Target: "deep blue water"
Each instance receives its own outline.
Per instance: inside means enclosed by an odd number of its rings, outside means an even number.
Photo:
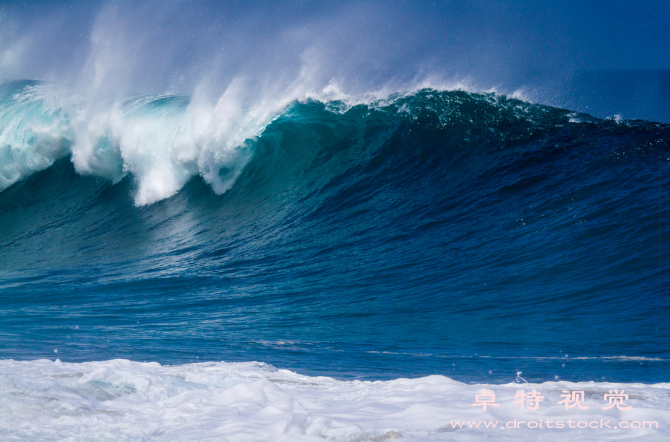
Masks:
[[[174,196],[137,207],[138,181],[131,170],[118,182],[76,172],[69,150],[76,141],[67,127],[44,141],[44,133],[8,123],[17,103],[10,101],[26,84],[5,86],[0,121],[0,164],[33,164],[44,143],[62,149],[46,167],[37,167],[0,193],[0,359],[58,358],[73,362],[119,358],[166,363],[257,360],[308,374],[379,379],[439,374],[466,381],[513,381],[519,369],[529,382],[560,379],[653,382],[668,381],[670,349],[670,125],[636,120],[605,120],[491,94],[427,90],[371,104],[348,107],[341,102],[295,101],[257,137],[248,139],[242,148],[249,158],[229,190],[220,195],[197,173]],[[151,109],[182,109],[189,100],[176,97],[149,100]],[[37,107],[26,114],[47,121],[68,117],[65,110],[43,114]],[[222,166],[217,175],[225,181],[236,171]],[[28,148],[17,151],[17,138]]]

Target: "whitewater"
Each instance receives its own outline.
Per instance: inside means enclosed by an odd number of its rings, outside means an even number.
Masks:
[[[317,441],[321,440],[366,441],[404,440],[414,441],[487,440],[583,441],[626,440],[664,441],[670,437],[670,384],[626,384],[591,382],[574,383],[564,382],[489,384],[464,384],[443,376],[385,381],[340,381],[327,377],[309,377],[261,363],[199,363],[171,366],[122,360],[73,364],[56,359],[25,362],[0,360],[0,436],[8,440],[71,441],[108,440]],[[518,390],[538,391],[546,398],[537,411],[520,411],[513,401]],[[586,392],[586,410],[575,408],[566,411],[559,403],[562,390],[582,390]],[[604,409],[603,396],[614,389],[628,392],[630,410]],[[503,426],[512,421],[540,421],[575,421],[573,428],[553,429]],[[484,411],[471,405],[483,389],[493,390],[500,405]],[[463,421],[498,421],[496,428],[460,428]],[[620,422],[656,422],[659,428],[617,428]],[[607,421],[609,428],[577,428],[577,422]]]
[[[248,160],[249,152],[244,149],[245,140],[256,137],[278,112],[295,98],[290,94],[276,102],[264,100],[252,108],[245,106],[239,94],[239,84],[234,81],[215,103],[207,103],[176,95],[142,96],[118,102],[88,103],[68,87],[31,81],[5,83],[0,89],[0,142],[3,161],[0,172],[0,190],[37,171],[47,168],[60,158],[69,154],[78,173],[102,177],[115,183],[131,172],[138,180],[139,185],[135,199],[137,205],[149,204],[174,195],[191,177],[200,174],[219,195],[229,189]],[[227,174],[219,173],[224,168]]]

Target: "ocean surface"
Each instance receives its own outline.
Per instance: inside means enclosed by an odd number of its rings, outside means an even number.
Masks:
[[[0,413],[0,434],[48,440],[84,440],[92,434],[111,439],[221,440],[221,433],[252,441],[253,427],[297,441],[314,436],[382,441],[403,433],[407,440],[449,440],[448,418],[469,407],[479,384],[500,385],[503,396],[526,381],[550,395],[570,386],[589,386],[592,398],[613,387],[636,391],[635,406],[651,409],[667,435],[670,357],[670,125],[642,120],[602,119],[494,93],[428,89],[365,98],[326,94],[249,109],[226,96],[212,105],[181,95],[134,96],[123,102],[91,104],[62,85],[20,80],[0,86]],[[575,432],[547,433],[548,440],[574,440]],[[625,433],[665,441],[660,433]],[[225,422],[218,437],[208,422]],[[592,432],[585,440],[616,438]],[[343,411],[351,400],[359,411]],[[225,404],[236,397],[235,413]]]

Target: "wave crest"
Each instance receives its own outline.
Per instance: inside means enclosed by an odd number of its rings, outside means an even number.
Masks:
[[[66,88],[44,83],[25,81],[4,84],[0,98],[0,191],[35,172],[47,168],[60,158],[69,154],[78,174],[101,177],[116,183],[130,173],[137,183],[133,201],[140,207],[173,196],[194,176],[200,175],[217,194],[222,194],[232,187],[254,154],[253,140],[262,134],[268,124],[280,116],[294,119],[289,103],[297,101],[298,93],[293,93],[274,100],[263,99],[249,105],[242,83],[233,81],[224,94],[214,103],[199,94],[192,98],[180,95],[139,96],[122,102],[103,103],[86,100]],[[441,92],[429,89],[407,94],[396,94],[383,99],[365,99],[349,97],[330,86],[321,93],[327,112],[343,114],[359,104],[367,110],[360,116],[367,119],[366,112],[380,112],[392,120],[423,120],[427,125],[451,130],[450,137],[467,141],[487,134],[481,127],[494,131],[502,125],[519,123],[517,129],[499,131],[499,142],[505,142],[519,134],[527,135],[535,130],[568,123],[575,114],[549,107],[536,105],[494,94],[478,94],[461,91]],[[311,101],[310,94],[302,94],[301,102]],[[581,116],[581,121],[589,121],[589,116]]]
[[[94,175],[117,183],[129,172],[135,179],[138,187],[134,196],[135,205],[145,205],[170,197],[180,190],[189,179],[199,174],[209,183],[215,192],[221,194],[232,186],[251,156],[246,140],[258,136],[271,117],[270,110],[245,109],[231,89],[213,105],[178,95],[142,96],[119,103],[85,103],[82,98],[64,88],[42,83],[23,81],[4,85],[0,97],[0,191],[5,189],[18,181],[50,166],[60,158],[70,155],[77,172],[83,175]]]

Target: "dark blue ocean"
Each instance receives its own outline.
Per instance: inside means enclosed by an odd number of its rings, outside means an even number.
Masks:
[[[386,379],[440,374],[465,382],[513,382],[518,371],[531,383],[557,379],[655,383],[667,380],[670,354],[670,125],[640,120],[604,119],[490,93],[425,89],[360,104],[337,100],[308,99],[290,102],[241,143],[226,145],[220,135],[185,136],[201,149],[189,157],[192,144],[182,143],[184,117],[193,105],[187,96],[145,96],[128,99],[113,118],[97,120],[84,132],[74,108],[44,97],[49,86],[32,81],[3,84],[0,94],[0,220],[0,359],[31,360],[45,358],[74,362],[125,359],[175,364],[209,361],[259,361],[306,374],[348,379]]]

